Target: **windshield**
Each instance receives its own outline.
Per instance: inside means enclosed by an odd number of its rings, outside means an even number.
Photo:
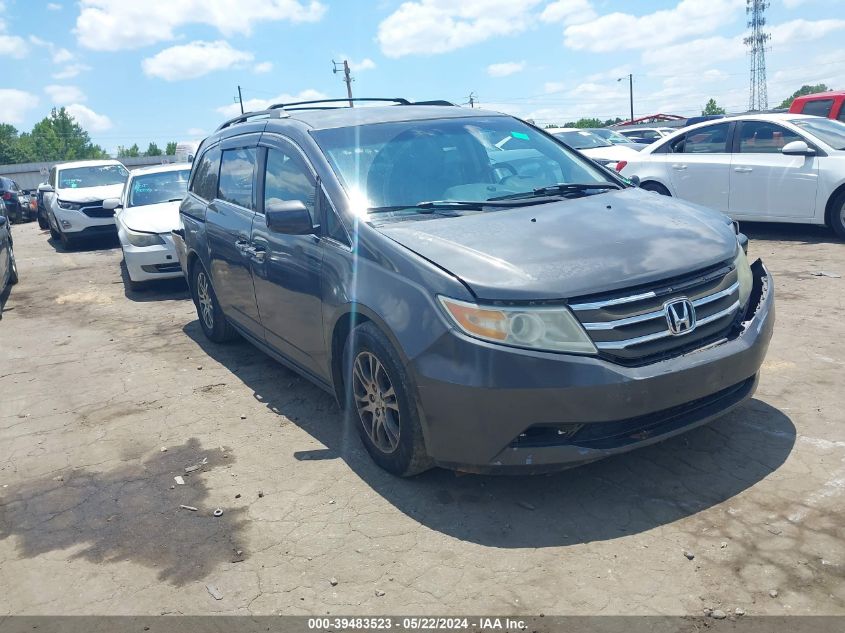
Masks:
[[[59,189],[72,188],[70,189],[104,186],[125,183],[129,173],[123,165],[102,165],[98,166],[80,167],[60,170],[58,174]]]
[[[467,201],[482,202],[530,193],[537,189],[565,183],[593,184],[607,182],[607,175],[537,130],[511,117],[500,116],[410,121],[331,129],[312,132],[354,204],[361,208],[412,207],[423,201]]]
[[[635,144],[632,140],[612,130],[606,129],[591,129],[589,131],[614,144]]]
[[[611,143],[592,132],[585,130],[571,131],[554,133],[555,136],[563,141],[570,146],[576,149],[585,149],[601,147],[608,147],[612,145]]]
[[[171,171],[139,175],[132,178],[127,207],[136,207],[180,200],[185,196],[190,172],[189,168],[184,170]]]
[[[838,121],[819,117],[817,118],[796,119],[789,122],[794,125],[811,134],[831,147],[838,150],[845,150],[845,123]]]

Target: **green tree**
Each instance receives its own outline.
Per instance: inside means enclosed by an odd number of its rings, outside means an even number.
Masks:
[[[598,128],[604,125],[600,119],[596,118],[582,118],[574,122],[567,122],[564,127],[587,128]]]
[[[706,104],[702,112],[702,116],[713,115],[720,115],[726,114],[726,110],[718,105],[715,99],[711,98]]]
[[[177,142],[173,141],[167,143],[165,151],[165,154],[169,156],[175,155],[176,152]]]
[[[54,161],[80,159],[103,158],[106,154],[101,147],[92,143],[89,135],[65,108],[51,110],[51,114],[35,124],[31,132],[18,134],[17,130],[9,125],[0,125],[0,163],[10,162],[14,163],[44,161]]]
[[[777,108],[788,109],[791,105],[794,99],[801,96],[823,92],[830,90],[824,83],[822,83],[815,85],[804,85],[790,96],[785,99]]]
[[[155,142],[150,142],[148,147],[144,155],[149,157],[154,156],[162,156],[162,151]]]

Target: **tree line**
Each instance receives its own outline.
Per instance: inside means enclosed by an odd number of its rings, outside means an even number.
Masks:
[[[30,132],[21,132],[10,124],[0,123],[0,164],[11,164],[35,162],[44,162],[109,158],[108,153],[99,145],[93,143],[89,134],[64,107],[51,109],[50,114],[35,124]],[[142,152],[136,143],[129,148],[118,146],[118,157],[158,156],[175,154],[177,142],[168,142],[163,150],[154,142],[150,143],[146,151]]]

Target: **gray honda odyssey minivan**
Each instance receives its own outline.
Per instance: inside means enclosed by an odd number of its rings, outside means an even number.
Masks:
[[[198,149],[181,215],[183,228],[174,233],[204,333],[219,343],[238,334],[335,395],[352,418],[376,463],[396,475],[412,475],[434,465],[479,472],[537,472],[590,461],[649,444],[701,425],[740,404],[754,392],[775,319],[772,279],[760,260],[749,266],[742,237],[726,215],[638,189],[537,128],[510,116],[438,102],[414,103],[397,99],[372,107],[347,107],[346,100],[282,104],[226,122]]]

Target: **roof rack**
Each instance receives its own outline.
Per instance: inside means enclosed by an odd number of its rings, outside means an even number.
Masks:
[[[228,120],[219,126],[216,132],[238,123],[242,123],[256,117],[279,118],[286,116],[286,112],[308,110],[323,110],[340,109],[348,106],[342,104],[351,104],[355,102],[386,102],[402,106],[453,106],[457,104],[444,100],[433,100],[412,102],[403,98],[340,98],[336,99],[325,99],[273,104],[264,110],[246,113]],[[338,104],[321,106],[316,104]]]

